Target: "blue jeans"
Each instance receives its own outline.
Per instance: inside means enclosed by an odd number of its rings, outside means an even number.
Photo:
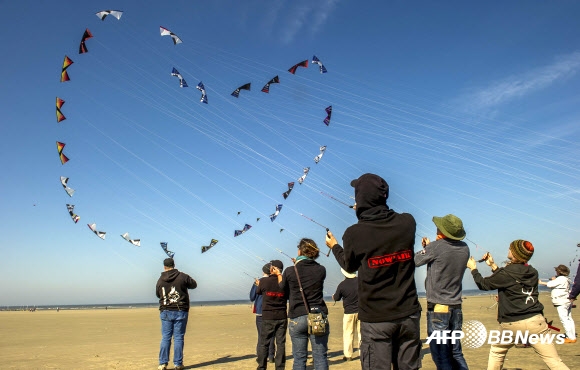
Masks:
[[[431,356],[438,370],[469,370],[463,355],[460,341],[456,339],[455,343],[438,344],[434,340],[429,343]],[[449,312],[445,313],[436,312],[429,310],[427,313],[427,329],[429,337],[435,330],[462,330],[462,310],[459,308],[453,308],[449,307]]]
[[[175,366],[183,365],[183,358],[184,336],[185,335],[188,318],[188,312],[182,311],[161,311],[160,315],[161,321],[162,340],[161,340],[159,356],[159,365],[168,364],[169,360],[169,354],[171,347],[171,342],[172,336],[174,341],[174,352],[173,361]]]
[[[327,331],[326,335],[322,336],[308,335],[308,315],[303,315],[289,320],[289,334],[292,342],[293,366],[293,370],[305,370],[306,368],[308,341],[310,339],[314,364],[314,368],[317,370],[328,370],[328,340],[330,328],[328,323],[326,324]]]

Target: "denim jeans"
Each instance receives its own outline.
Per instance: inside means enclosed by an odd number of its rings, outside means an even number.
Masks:
[[[174,365],[183,365],[183,358],[184,336],[185,335],[188,318],[188,312],[182,311],[166,311],[168,310],[160,312],[162,337],[160,346],[159,359],[159,364],[168,364],[169,360],[169,354],[171,346],[171,342],[172,336],[174,341],[174,354],[173,359]]]
[[[322,336],[308,335],[308,315],[303,315],[289,320],[289,334],[292,342],[293,366],[293,370],[305,370],[306,368],[308,341],[310,339],[314,364],[314,368],[317,370],[328,370],[328,340],[330,328],[329,323],[326,324],[327,331],[326,335]]]
[[[450,339],[444,345],[443,343],[437,344],[435,340],[432,340],[429,345],[432,358],[438,370],[469,370],[463,355],[460,340],[456,340],[453,344]],[[435,312],[430,309],[427,313],[427,329],[429,337],[435,330],[462,330],[462,310],[459,308],[453,308],[449,307],[448,313]]]

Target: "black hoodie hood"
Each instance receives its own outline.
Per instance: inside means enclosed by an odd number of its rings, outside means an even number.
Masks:
[[[172,269],[171,270],[162,272],[161,275],[160,279],[166,282],[172,282],[176,279],[179,274],[179,272],[176,268]]]
[[[390,210],[387,205],[387,200],[389,193],[389,186],[385,180],[377,175],[368,173],[361,176],[357,179],[351,181],[351,185],[355,191],[356,213],[358,219],[368,221],[376,220],[386,218]]]

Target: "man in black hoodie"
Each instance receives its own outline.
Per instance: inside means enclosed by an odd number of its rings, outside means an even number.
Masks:
[[[415,370],[421,367],[420,315],[421,307],[418,300],[414,277],[415,265],[413,257],[416,223],[412,215],[404,213],[400,214],[393,211],[386,204],[389,188],[385,180],[375,174],[365,174],[350,183],[355,189],[356,214],[359,221],[347,229],[343,236],[344,248],[339,245],[331,232],[327,233],[326,243],[343,269],[351,273],[358,271],[358,302],[362,341],[360,349],[362,369],[383,370],[391,369],[391,364],[395,364],[395,368],[401,370]]]
[[[188,289],[195,289],[197,286],[197,282],[188,275],[176,270],[173,258],[168,258],[164,260],[164,269],[156,285],[156,295],[159,299],[160,308],[160,315],[162,326],[162,338],[160,346],[159,361],[159,365],[158,370],[166,370],[169,360],[169,355],[171,344],[172,336],[174,340],[174,365],[176,370],[184,369],[183,362],[183,355],[184,337],[186,330],[190,300],[189,299]]]

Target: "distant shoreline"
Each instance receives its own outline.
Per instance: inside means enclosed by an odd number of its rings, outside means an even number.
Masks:
[[[0,306],[0,311],[28,311],[34,309],[43,311],[52,310],[104,310],[150,308],[159,308],[158,302],[151,302],[149,303],[128,303],[106,304],[80,304],[58,305],[16,305],[8,306],[6,305]],[[219,306],[246,305],[252,304],[249,300],[223,300],[221,301],[194,301],[190,302],[190,307]],[[471,289],[463,291],[463,297],[492,295],[496,295],[496,291],[484,291]],[[540,293],[550,292],[547,289],[540,287]],[[419,292],[419,298],[425,298],[425,292]],[[328,302],[333,302],[330,295],[324,298]]]

